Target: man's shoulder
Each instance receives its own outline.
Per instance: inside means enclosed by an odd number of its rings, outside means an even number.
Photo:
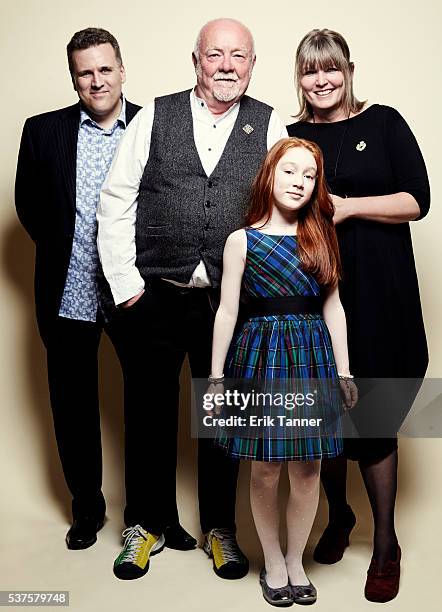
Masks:
[[[190,94],[191,90],[190,88],[179,92],[175,92],[156,97],[155,98],[155,104],[170,103],[178,102],[182,100],[190,100]]]
[[[172,102],[184,100],[186,101],[190,99],[191,88],[185,90],[164,95],[155,98],[155,103],[168,102]],[[240,101],[241,105],[245,105],[244,104],[268,109],[273,110],[273,107],[264,102],[258,100],[252,97],[247,95],[243,95]]]
[[[79,103],[66,107],[38,114],[27,118],[26,123],[31,129],[37,129],[42,128],[47,129],[48,125],[54,124],[63,119],[79,119],[80,113]]]
[[[274,110],[273,107],[264,102],[263,102],[252,97],[247,95],[243,95],[241,99],[241,106],[248,106],[262,109],[267,111],[270,112]]]

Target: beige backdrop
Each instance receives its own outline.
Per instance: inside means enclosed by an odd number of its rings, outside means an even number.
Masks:
[[[73,32],[88,26],[106,27],[119,39],[127,71],[126,96],[141,105],[160,95],[190,87],[195,80],[190,56],[198,28],[207,20],[226,15],[245,21],[255,35],[258,59],[249,93],[273,105],[287,123],[297,108],[293,84],[293,55],[301,36],[313,27],[328,27],[342,32],[348,40],[356,67],[355,82],[357,97],[396,106],[411,125],[425,157],[432,184],[433,210],[425,220],[412,226],[413,238],[431,357],[429,376],[442,376],[442,326],[438,323],[442,300],[441,265],[441,241],[440,118],[441,90],[440,9],[435,0],[374,0],[366,2],[318,0],[314,2],[227,0],[217,6],[202,1],[92,0],[17,0],[1,3],[0,18],[2,148],[0,154],[2,325],[1,360],[1,442],[0,589],[42,590],[53,589],[70,590],[72,610],[222,610],[268,610],[256,583],[261,558],[247,497],[247,466],[243,466],[239,487],[238,514],[239,538],[253,564],[248,578],[231,583],[217,579],[201,550],[184,553],[167,550],[153,560],[148,576],[126,584],[112,575],[112,562],[119,550],[123,500],[121,381],[119,367],[109,343],[104,340],[101,352],[101,386],[105,472],[104,483],[109,519],[95,546],[85,551],[68,552],[63,541],[69,520],[69,499],[56,454],[46,384],[45,357],[34,322],[32,279],[34,247],[17,222],[13,206],[13,184],[20,133],[25,117],[74,103],[75,99],[68,72],[64,49]],[[439,522],[442,511],[441,474],[442,446],[440,440],[402,440],[397,520],[404,561],[400,596],[387,607],[393,610],[439,610],[440,562]],[[358,514],[358,523],[343,561],[335,566],[320,566],[311,562],[311,551],[327,515],[322,501],[306,556],[309,574],[319,589],[318,611],[367,610],[375,605],[365,601],[362,592],[370,555],[371,519],[358,470],[351,466],[350,499]],[[195,492],[195,441],[189,441],[187,402],[183,397],[180,439],[179,491],[182,522],[194,535],[198,533]],[[188,382],[187,367],[182,375],[185,388]],[[146,477],[155,466],[146,466]]]

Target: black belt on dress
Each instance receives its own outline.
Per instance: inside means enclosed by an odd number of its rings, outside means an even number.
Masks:
[[[263,316],[293,314],[322,314],[322,309],[323,301],[321,296],[300,296],[294,296],[267,298],[251,298],[241,304],[241,313],[244,317],[249,318]]]

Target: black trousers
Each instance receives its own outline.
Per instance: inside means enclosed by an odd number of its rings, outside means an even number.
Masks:
[[[165,526],[178,520],[176,497],[177,435],[179,394],[179,377],[184,358],[188,354],[193,378],[206,378],[210,372],[211,346],[215,308],[212,290],[179,288],[165,281],[159,280],[148,285],[144,294],[134,306],[120,311],[118,315],[121,341],[120,355],[125,381],[125,404],[126,500],[125,521],[128,526],[139,523],[152,533],[161,533]],[[209,439],[199,439],[198,444],[198,487],[201,530],[207,532],[214,527],[235,528],[235,511],[236,489],[239,462],[229,458]]]
[[[46,340],[49,389],[58,449],[66,482],[73,498],[72,507],[74,518],[86,515],[100,517],[105,515],[105,501],[101,491],[102,481],[102,455],[98,389],[98,348],[104,324],[100,319],[95,323],[57,317],[48,330]],[[111,327],[105,329],[115,345],[116,339]]]

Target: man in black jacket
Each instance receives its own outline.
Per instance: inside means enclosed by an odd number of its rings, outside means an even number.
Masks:
[[[49,387],[58,447],[66,481],[72,495],[73,524],[65,537],[69,549],[87,548],[96,542],[96,532],[102,527],[105,514],[105,502],[102,492],[102,460],[98,389],[97,355],[102,329],[106,331],[117,347],[117,327],[104,321],[99,302],[105,301],[107,285],[102,276],[96,245],[96,209],[100,191],[122,132],[141,107],[126,101],[122,94],[125,72],[118,43],[112,34],[103,29],[89,28],[75,33],[67,47],[68,62],[74,88],[80,98],[76,105],[28,118],[24,126],[19,155],[16,180],[16,207],[19,218],[36,245],[35,293],[39,330],[47,351]]]

